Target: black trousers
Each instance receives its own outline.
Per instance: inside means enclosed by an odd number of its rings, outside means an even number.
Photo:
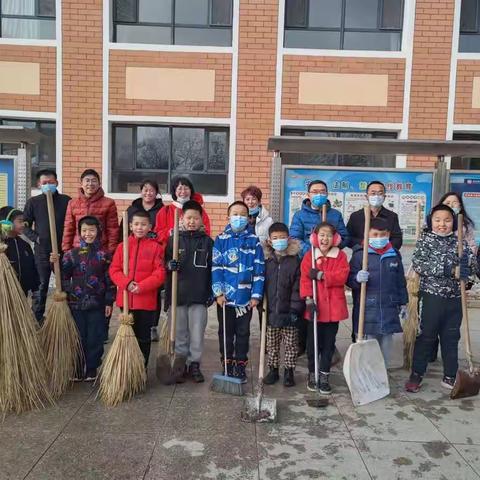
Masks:
[[[250,328],[250,323],[252,316],[252,309],[249,308],[246,313],[238,317],[236,315],[236,311],[235,307],[226,306],[226,350],[227,348],[226,356],[227,360],[234,360],[237,362],[248,362]],[[225,358],[223,338],[223,310],[217,303],[217,316],[219,324],[218,334],[219,338],[219,348],[222,360]]]
[[[35,262],[39,277],[40,283],[38,290],[32,293],[32,307],[36,320],[41,324],[45,313],[45,309],[50,277],[52,271],[49,259],[49,253],[35,249]]]
[[[145,366],[147,366],[151,348],[151,329],[153,325],[154,321],[155,311],[137,310],[132,310],[131,312],[134,320],[133,329],[138,342],[140,348],[144,357],[145,362]]]
[[[299,351],[305,351],[307,346],[308,324],[309,326],[310,321],[303,318],[300,318],[297,325],[298,335],[298,347]]]
[[[331,322],[325,323],[321,322],[317,322],[318,351],[320,356],[319,372],[330,373],[332,358],[335,351],[335,345],[336,337],[339,327],[339,322]],[[308,369],[311,374],[315,371],[314,335],[314,326],[312,321],[308,321],[307,349],[308,363]]]
[[[412,371],[424,376],[434,346],[439,336],[444,370],[444,375],[450,377],[455,377],[458,369],[458,344],[460,337],[460,328],[462,319],[461,298],[445,298],[420,291],[419,298],[419,334],[417,337],[414,350]]]

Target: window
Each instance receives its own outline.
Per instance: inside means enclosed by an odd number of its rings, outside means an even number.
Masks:
[[[284,43],[284,47],[299,48],[365,50],[396,51],[401,50],[401,42],[403,18],[403,0],[286,0]]]
[[[39,39],[55,39],[55,0],[0,0],[0,15],[1,19],[0,26],[0,36],[4,38]]]
[[[479,0],[462,0],[461,5],[460,31],[459,44],[459,52],[480,52],[480,29],[479,14],[480,16]]]
[[[220,46],[232,46],[232,0],[114,0],[114,42],[127,43],[167,44],[184,45]]]
[[[478,157],[451,157],[451,169],[464,170],[480,170],[480,156]],[[480,133],[453,133],[453,140],[474,141],[480,142]]]
[[[229,129],[225,128],[188,126],[129,125],[113,125],[113,142],[111,188],[113,192],[138,192],[141,182],[150,177],[158,181],[161,191],[168,192],[171,178],[177,175],[185,175],[189,177],[198,191],[204,194],[227,195],[228,171]]]
[[[35,176],[38,171],[45,168],[56,169],[56,122],[46,121],[13,120],[11,119],[0,119],[0,124],[8,126],[19,126],[38,130],[43,136],[39,143],[31,147],[31,169],[32,187],[36,187],[36,183]],[[19,144],[0,144],[0,153],[3,155],[12,155],[16,156]]]
[[[302,154],[282,153],[282,160],[287,164],[321,165],[330,166],[340,166],[345,167],[349,166],[360,167],[375,167],[394,168],[396,165],[396,155],[350,155],[328,154]],[[325,137],[348,138],[397,138],[396,132],[371,132],[349,131],[313,130],[282,129],[281,134],[287,136],[304,136]]]

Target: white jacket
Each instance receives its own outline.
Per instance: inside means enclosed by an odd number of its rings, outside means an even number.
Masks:
[[[270,227],[273,223],[273,219],[270,216],[268,211],[265,207],[261,206],[260,213],[256,218],[255,231],[256,236],[258,237],[261,243],[265,242],[269,236],[268,231]]]

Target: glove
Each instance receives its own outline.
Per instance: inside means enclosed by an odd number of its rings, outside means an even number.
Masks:
[[[180,269],[180,264],[178,260],[173,260],[173,259],[169,261],[168,260],[167,267],[168,271],[172,272],[175,271],[179,271]]]
[[[406,305],[402,305],[400,308],[400,311],[399,316],[401,325],[403,329],[403,327],[407,319],[407,307]]]
[[[468,280],[470,273],[469,259],[467,253],[465,252],[460,259],[459,264],[460,276],[459,274],[460,279],[465,281]]]
[[[369,278],[369,272],[365,270],[361,270],[357,273],[356,277],[356,281],[359,283],[367,283]]]
[[[323,271],[321,271],[315,268],[311,268],[308,275],[311,280],[321,280],[323,276]]]
[[[316,305],[313,300],[314,299],[307,299],[306,302],[306,311],[308,312],[310,319],[312,319],[313,320],[315,312],[316,312]]]

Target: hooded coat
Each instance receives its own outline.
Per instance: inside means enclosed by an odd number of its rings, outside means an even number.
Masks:
[[[7,246],[6,255],[17,275],[17,277],[24,292],[27,296],[29,290],[33,292],[37,290],[40,284],[38,273],[36,268],[35,259],[30,245],[19,236],[8,237],[4,240]]]
[[[261,206],[260,211],[255,218],[255,224],[254,222],[255,229],[254,233],[259,239],[262,244],[269,238],[269,227],[273,224],[273,220],[270,215],[268,210],[263,206]]]

